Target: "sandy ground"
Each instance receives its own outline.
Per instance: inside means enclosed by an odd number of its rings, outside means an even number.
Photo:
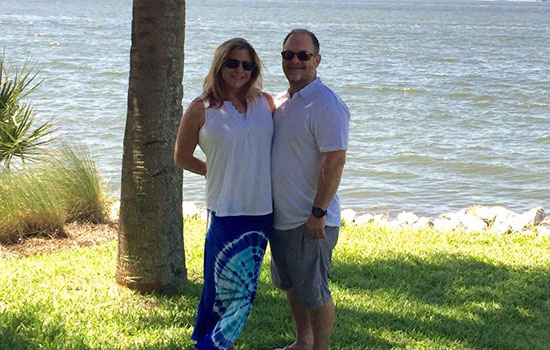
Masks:
[[[62,250],[87,246],[96,246],[117,238],[118,223],[111,222],[106,224],[71,223],[64,227],[65,235],[60,236],[38,237],[30,237],[22,239],[14,244],[4,245],[0,245],[0,258],[21,257],[54,252]]]

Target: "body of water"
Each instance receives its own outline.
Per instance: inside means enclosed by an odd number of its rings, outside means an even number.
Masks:
[[[405,210],[432,215],[477,204],[500,204],[517,211],[524,211],[536,206],[550,207],[550,2],[521,2],[429,0],[342,1],[187,1],[187,21],[185,51],[184,107],[199,94],[215,48],[230,37],[244,37],[254,45],[265,65],[264,89],[276,95],[288,88],[280,64],[281,41],[290,29],[303,26],[316,33],[320,39],[322,59],[318,75],[348,103],[352,117],[348,160],[339,192],[344,206],[364,211],[394,213]],[[66,1],[23,0],[0,2],[0,48],[5,50],[7,65],[20,66],[27,58],[40,69],[39,78],[46,80],[31,98],[41,120],[54,120],[61,138],[87,145],[92,151],[103,174],[110,179],[113,195],[119,191],[123,136],[126,113],[131,23],[131,0]],[[185,172],[184,199],[202,202],[204,197],[204,178]]]

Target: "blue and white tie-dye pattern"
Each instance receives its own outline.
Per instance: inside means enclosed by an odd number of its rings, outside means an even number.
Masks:
[[[262,261],[265,251],[272,222],[272,215],[258,216],[216,217],[214,213],[210,213],[206,239],[204,264],[205,271],[204,288],[199,307],[195,329],[191,338],[197,341],[196,348],[201,349],[226,349],[232,344],[243,329],[254,300]]]

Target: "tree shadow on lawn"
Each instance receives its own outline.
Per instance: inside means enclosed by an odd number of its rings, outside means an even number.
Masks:
[[[427,339],[435,344],[458,344],[462,347],[480,349],[547,349],[550,339],[550,267],[521,267],[499,266],[471,258],[454,255],[441,254],[424,259],[411,255],[399,255],[392,258],[353,263],[334,261],[332,273],[332,290],[341,296],[335,297],[337,305],[336,323],[331,345],[332,350],[390,349],[407,347],[407,342]],[[185,339],[173,337],[153,341],[139,348],[164,350],[180,348],[194,349],[189,337],[195,322],[196,310],[202,289],[201,281],[189,281],[175,296],[153,295],[131,297],[134,306],[114,317],[116,324],[123,323],[121,328],[146,332],[151,329],[169,330],[175,328],[184,329]],[[45,314],[39,305],[28,305],[16,313],[0,313],[0,349],[38,349],[46,343],[66,345],[65,349],[90,349],[85,334],[68,334],[61,316]],[[276,289],[264,278],[260,283],[252,313],[237,343],[244,350],[263,350],[286,345],[294,339],[294,327],[283,292]],[[117,344],[104,344],[106,349],[118,348]],[[132,310],[146,310],[131,316]],[[263,268],[269,269],[268,261]]]
[[[288,305],[284,293],[266,282],[260,282],[258,288],[257,295],[249,318],[242,333],[237,341],[237,348],[245,350],[271,350],[275,348],[281,348],[293,342],[295,338],[295,329]],[[331,342],[330,350],[390,349],[394,346],[383,339],[367,334],[360,328],[343,326],[337,328]],[[350,322],[356,324],[361,315],[352,315]],[[337,307],[337,314],[341,312],[348,312]],[[342,322],[338,316],[337,322]]]
[[[168,295],[156,293],[140,296],[144,302],[143,305],[152,311],[141,314],[138,321],[141,329],[149,329],[153,328],[169,330],[175,328],[185,329],[185,336],[167,339],[160,339],[158,343],[151,343],[147,345],[140,346],[139,350],[168,350],[195,349],[193,340],[191,341],[190,336],[193,330],[196,318],[196,313],[203,287],[202,282],[188,280],[186,284],[182,285],[175,294]]]
[[[331,344],[331,350],[394,349],[407,347],[409,342],[424,341],[426,345],[481,349],[547,349],[550,342],[550,267],[532,267],[496,265],[468,257],[446,254],[440,254],[424,259],[417,256],[403,254],[392,258],[353,263],[334,261],[331,280],[333,292],[337,291],[345,296],[341,301],[335,296],[337,307],[336,322]],[[237,344],[243,350],[268,350],[286,345],[294,340],[294,325],[283,293],[275,288],[265,278],[260,281],[254,307]],[[196,309],[202,289],[202,283],[190,283],[182,288],[176,297],[155,296],[163,307],[191,308],[192,314],[175,320],[158,315],[145,315],[145,324],[193,327]],[[185,340],[185,349],[193,349],[192,341]],[[269,260],[262,266],[269,271]],[[359,298],[359,305],[353,304]]]
[[[376,305],[373,309],[361,312],[343,305],[337,306],[338,322],[346,324],[361,323],[364,329],[386,329],[391,332],[408,333],[411,339],[420,334],[431,339],[442,339],[462,343],[465,347],[499,349],[547,349],[550,342],[550,267],[499,266],[463,256],[444,254],[439,254],[426,260],[412,255],[402,255],[395,258],[354,263],[334,262],[332,273],[332,285],[342,290],[348,290],[368,304],[370,300],[385,295],[381,304],[395,301],[394,305]]]
[[[93,316],[91,322],[101,323],[104,318],[107,325],[87,324],[87,314],[83,318],[77,331],[69,331],[63,315],[63,310],[52,309],[51,305],[44,305],[40,303],[28,303],[19,307],[16,312],[9,311],[0,312],[0,350],[14,350],[63,349],[86,350],[98,347],[105,350],[125,348],[123,339],[109,340],[97,338],[88,338],[88,329],[94,329],[95,333],[106,331],[104,327],[114,323],[121,333],[117,335],[132,337],[141,334],[151,334],[146,344],[139,345],[140,350],[150,350],[195,349],[188,335],[184,338],[173,336],[166,338],[158,337],[158,332],[170,331],[175,328],[182,329],[190,335],[195,321],[196,308],[202,291],[202,284],[191,281],[180,288],[178,294],[169,296],[160,294],[143,295],[138,293],[124,299],[125,307],[119,307],[115,300],[113,306],[107,301],[106,307],[93,308],[93,312],[99,312],[103,314]],[[79,316],[72,315],[70,318],[79,322]],[[92,347],[90,341],[95,343]],[[116,331],[112,335],[117,336]],[[80,311],[85,313],[89,311]]]
[[[35,350],[47,348],[58,348],[55,344],[59,345],[59,340],[67,337],[67,332],[64,325],[64,320],[59,316],[49,318],[45,327],[45,320],[38,316],[40,312],[32,310],[35,307],[24,308],[20,311],[16,313],[10,313],[4,312],[0,314],[1,319],[0,324],[0,349],[13,350]],[[84,342],[82,338],[73,339],[71,349],[80,349],[85,350],[90,349]],[[36,333],[40,333],[39,337]]]

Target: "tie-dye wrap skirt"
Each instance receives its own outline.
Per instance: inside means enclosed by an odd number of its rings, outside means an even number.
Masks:
[[[272,214],[261,216],[243,216],[217,217],[214,212],[209,212],[205,247],[204,266],[204,285],[201,299],[199,304],[196,323],[191,339],[196,341],[195,347],[199,349],[225,350],[232,344],[241,332],[252,307],[256,292],[261,266],[272,225]]]

